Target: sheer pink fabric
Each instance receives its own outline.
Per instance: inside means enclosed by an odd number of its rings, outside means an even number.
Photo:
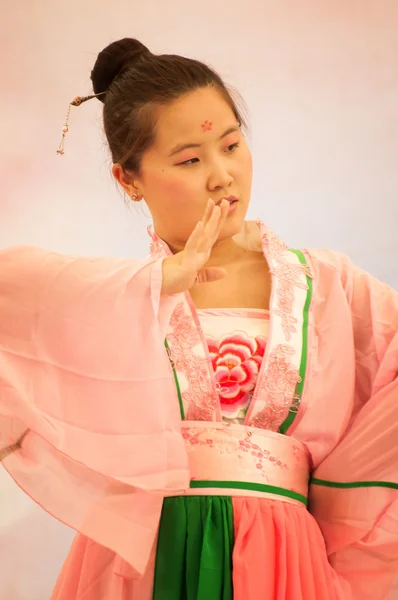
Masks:
[[[310,489],[310,510],[318,522],[325,539],[330,562],[337,573],[350,583],[353,598],[363,600],[385,600],[398,572],[398,335],[398,294],[359,269],[353,267],[346,258],[331,252],[323,252],[318,254],[337,270],[344,286],[352,321],[355,368],[352,381],[343,379],[340,385],[343,399],[345,386],[353,384],[352,407],[342,438],[330,454],[321,461],[313,473],[314,478],[335,482],[375,482],[378,487],[334,488],[313,484]],[[337,321],[342,311],[336,301],[334,315]],[[317,263],[317,278],[321,277],[322,263]],[[385,482],[394,483],[396,488],[382,486]],[[331,407],[331,419],[335,409]],[[328,337],[333,337],[331,330]]]
[[[68,557],[63,567],[50,600],[152,600],[155,557],[156,544],[154,545],[144,574],[138,579],[134,576],[134,572],[129,565],[111,550],[79,534],[75,538]]]
[[[339,576],[328,563],[324,540],[316,522],[303,506],[260,498],[233,498],[235,541],[233,557],[234,600],[263,600],[267,598],[274,600],[355,600],[361,596],[352,596],[348,583]],[[145,575],[138,580],[131,577],[131,571],[113,552],[80,535],[75,540],[57,583],[51,600],[151,600],[152,594],[155,553],[153,552]]]
[[[138,575],[144,572],[159,520],[164,490],[182,489],[188,485],[189,477],[184,444],[181,436],[178,404],[168,401],[175,396],[175,386],[163,342],[165,328],[174,305],[173,297],[160,297],[162,260],[139,261],[118,259],[88,259],[58,255],[33,248],[15,248],[0,253],[0,448],[15,444],[23,431],[29,430],[19,451],[9,454],[3,461],[4,466],[19,485],[48,512],[68,525],[116,552],[132,565]]]

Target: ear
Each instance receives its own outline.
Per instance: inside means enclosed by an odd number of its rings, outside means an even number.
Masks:
[[[121,186],[127,194],[131,197],[135,196],[134,200],[138,200],[142,199],[142,195],[139,190],[137,184],[134,180],[133,176],[124,170],[118,162],[112,166],[112,175]]]

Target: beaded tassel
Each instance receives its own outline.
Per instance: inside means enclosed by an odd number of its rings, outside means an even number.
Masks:
[[[64,155],[64,144],[66,135],[69,130],[69,122],[71,107],[74,106],[79,106],[83,103],[91,99],[105,94],[105,92],[101,93],[82,97],[78,96],[76,97],[70,102],[66,118],[65,123],[62,129],[62,138],[59,146],[56,152],[59,155]]]
[[[64,143],[67,132],[68,133],[69,129],[68,124],[69,122],[70,112],[72,104],[70,102],[66,118],[65,123],[62,129],[62,138],[59,146],[57,150],[57,154],[59,155],[63,155],[64,153]]]

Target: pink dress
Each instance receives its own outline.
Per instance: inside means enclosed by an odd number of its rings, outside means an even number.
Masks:
[[[256,329],[262,320],[245,316],[238,335],[231,340],[219,339],[232,332],[219,323],[233,317],[197,313],[188,294],[160,297],[162,259],[168,250],[153,233],[152,256],[148,261],[64,257],[34,249],[13,249],[0,253],[0,362],[0,440],[5,466],[19,485],[49,512],[79,531],[54,593],[56,600],[148,600],[152,597],[158,533],[163,503],[173,498],[217,494],[232,498],[234,535],[233,574],[235,600],[272,598],[292,600],[384,600],[398,572],[397,384],[398,346],[398,294],[351,265],[346,258],[328,251],[292,251],[262,224],[251,224],[243,231],[244,244],[264,251],[274,279],[268,332]]]

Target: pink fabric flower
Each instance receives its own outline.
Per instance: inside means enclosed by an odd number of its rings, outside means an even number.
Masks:
[[[256,384],[258,374],[264,354],[267,339],[261,336],[254,338],[242,332],[236,332],[225,336],[219,341],[211,337],[207,338],[208,347],[217,383],[222,411],[230,418],[238,416],[239,412],[247,406]]]

